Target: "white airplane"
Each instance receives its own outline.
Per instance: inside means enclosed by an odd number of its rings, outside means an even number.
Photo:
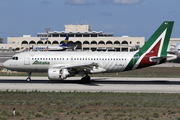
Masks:
[[[174,54],[178,57],[176,58],[180,58],[180,43],[175,44],[177,45],[169,45],[168,48],[169,46],[167,53]]]
[[[46,52],[48,48],[48,51],[63,51],[67,49],[68,47],[68,42],[69,36],[66,36],[66,37],[62,45],[58,46],[39,46],[33,47],[32,51],[38,51],[36,50],[43,51],[45,50]]]
[[[172,21],[166,21],[162,23],[162,24],[149,39],[144,45],[144,46],[137,51],[129,52],[72,52],[50,52],[46,51],[42,52],[26,52],[17,54],[12,57],[12,59],[5,61],[3,65],[5,68],[16,71],[28,72],[28,76],[27,81],[31,81],[30,77],[32,72],[48,72],[48,76],[49,80],[63,80],[69,77],[73,76],[77,74],[82,76],[81,82],[90,82],[90,76],[87,74],[103,73],[120,72],[138,69],[141,68],[159,64],[163,63],[167,61],[176,59],[176,55],[167,55],[167,48],[172,30],[174,22]]]
[[[179,59],[180,57],[180,43],[177,43],[175,47],[175,56],[176,54]]]

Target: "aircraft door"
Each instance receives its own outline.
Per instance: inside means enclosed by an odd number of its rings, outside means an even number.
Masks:
[[[25,54],[24,58],[25,56],[24,61],[24,65],[30,65],[30,55],[29,54]]]
[[[133,64],[135,65],[137,61],[139,58],[139,54],[136,54],[133,58]]]

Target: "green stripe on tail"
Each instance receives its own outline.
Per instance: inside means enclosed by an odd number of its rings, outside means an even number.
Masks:
[[[161,57],[166,56],[167,56],[167,49],[169,42],[173,26],[174,22],[175,21],[166,21],[161,24],[161,25],[154,33],[144,45],[134,56],[131,60],[127,66],[124,71],[131,70],[141,56],[149,49],[161,34],[167,29],[164,41],[162,48],[161,55],[160,53]]]

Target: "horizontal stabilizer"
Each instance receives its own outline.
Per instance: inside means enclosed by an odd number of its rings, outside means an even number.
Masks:
[[[164,59],[166,59],[166,63],[167,61],[171,61],[177,59],[177,56],[172,54],[167,54],[167,56],[159,57],[157,57],[153,56],[155,57],[150,57],[150,61],[152,62],[156,62],[160,61]]]

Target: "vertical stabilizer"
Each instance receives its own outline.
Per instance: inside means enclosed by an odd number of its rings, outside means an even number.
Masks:
[[[67,47],[68,45],[69,36],[67,35],[62,45],[59,46],[61,47]]]
[[[129,63],[125,69],[126,70],[128,70],[140,68],[149,66],[161,63],[164,63],[166,59],[165,57],[167,56],[167,49],[169,42],[173,26],[174,22],[175,21],[166,21],[161,24],[161,25],[148,40],[144,45],[134,56]],[[158,61],[155,62],[151,61],[151,58],[159,58]]]

